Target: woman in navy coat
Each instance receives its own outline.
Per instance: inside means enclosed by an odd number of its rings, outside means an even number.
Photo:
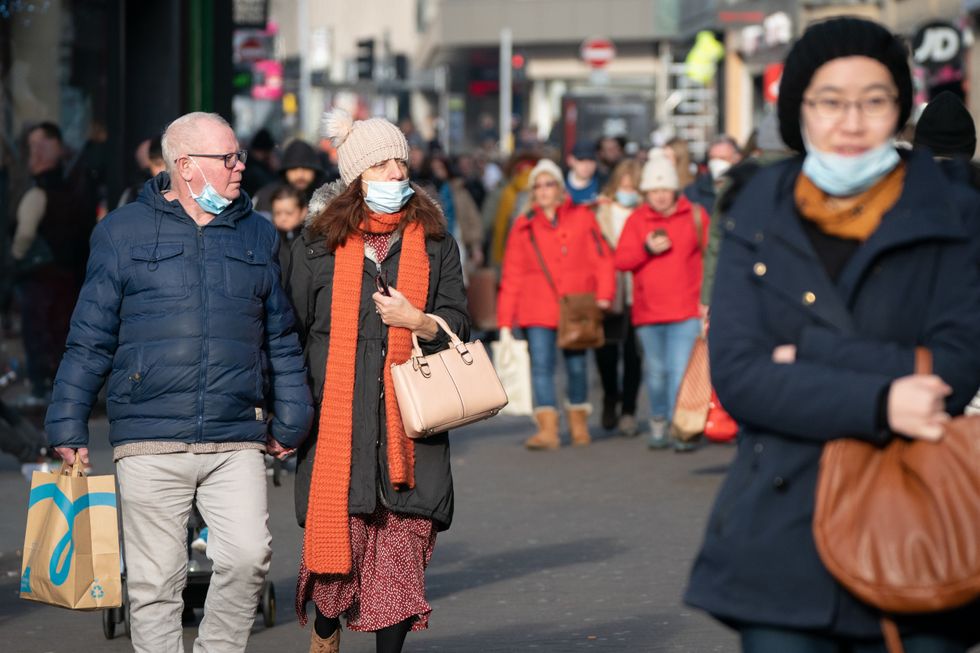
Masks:
[[[980,384],[980,283],[963,220],[974,219],[955,207],[948,182],[927,154],[897,152],[891,138],[910,116],[912,88],[905,48],[878,23],[843,17],[814,25],[794,46],[786,61],[778,108],[783,140],[802,155],[760,170],[740,194],[722,226],[724,236],[713,297],[710,348],[713,380],[720,400],[741,426],[737,453],[714,506],[685,599],[739,631],[744,652],[829,653],[884,651],[877,612],[834,581],[819,559],[811,531],[819,460],[824,443],[843,436],[883,444],[896,437],[939,439],[945,420],[962,412]],[[907,652],[964,652],[971,641],[977,605],[949,612],[898,619]],[[913,375],[915,347],[932,350],[935,375]]]

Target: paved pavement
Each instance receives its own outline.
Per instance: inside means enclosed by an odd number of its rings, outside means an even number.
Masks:
[[[428,573],[428,595],[434,609],[429,631],[409,635],[407,652],[615,651],[730,652],[737,650],[733,634],[703,615],[681,604],[680,599],[711,501],[733,451],[728,447],[713,446],[691,454],[647,451],[641,439],[604,438],[587,448],[565,448],[553,453],[527,453],[519,443],[533,431],[527,418],[500,417],[453,434],[453,464],[456,487],[456,512],[452,529],[440,535]],[[18,600],[17,586],[28,486],[11,460],[0,460],[0,594],[0,649],[9,653],[131,651],[126,638],[104,639],[100,613],[76,613]],[[309,630],[300,630],[291,606],[302,533],[293,520],[291,474],[281,488],[270,487],[271,517],[275,553],[271,573],[279,600],[277,625],[269,629],[256,625],[248,648],[251,652],[307,651]],[[96,473],[112,471],[104,418],[92,423]],[[374,652],[373,635],[344,632],[344,653]],[[185,644],[189,652],[196,628],[185,628]]]

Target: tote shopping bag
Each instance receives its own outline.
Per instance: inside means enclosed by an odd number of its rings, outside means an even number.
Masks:
[[[712,394],[710,378],[707,340],[703,334],[698,336],[692,348],[687,367],[681,381],[678,391],[672,419],[673,436],[682,441],[692,440],[705,431]]]
[[[510,402],[501,410],[501,414],[528,416],[533,413],[530,361],[527,341],[515,339],[508,331],[502,331],[499,340],[491,343],[491,348],[494,366]]]
[[[33,472],[23,555],[20,594],[21,598],[76,610],[92,610],[121,606],[120,552],[117,522],[117,503],[114,476],[86,476],[78,458],[73,466],[63,465],[60,472]]]

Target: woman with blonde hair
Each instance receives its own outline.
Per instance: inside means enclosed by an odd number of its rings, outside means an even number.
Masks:
[[[662,150],[667,157],[674,165],[677,172],[679,188],[683,190],[695,181],[695,176],[692,170],[692,158],[689,146],[687,141],[680,137],[675,137],[670,140]]]
[[[632,274],[620,272],[617,276],[617,294],[606,320],[606,344],[594,351],[604,393],[601,418],[602,427],[607,430],[617,428],[620,434],[630,437],[638,434],[635,412],[641,381],[641,359],[636,340],[635,329],[631,322],[633,298]],[[596,220],[603,237],[611,249],[615,250],[627,220],[641,202],[639,188],[642,167],[638,161],[628,158],[616,166],[601,193],[596,212]],[[622,375],[618,372],[622,361]]]

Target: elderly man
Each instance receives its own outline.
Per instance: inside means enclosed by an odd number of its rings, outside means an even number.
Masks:
[[[190,113],[172,122],[161,140],[167,171],[148,181],[137,201],[111,213],[94,229],[86,279],[73,316],[67,350],[57,375],[45,426],[52,446],[68,461],[88,461],[87,417],[107,374],[107,410],[121,495],[132,639],[136,652],[181,652],[181,594],[187,571],[186,528],[194,501],[210,528],[207,553],[213,562],[213,574],[195,651],[244,651],[271,556],[263,451],[283,457],[303,441],[312,420],[312,404],[290,304],[279,283],[278,237],[274,226],[253,211],[249,199],[239,189],[245,158],[229,125],[217,114]]]

